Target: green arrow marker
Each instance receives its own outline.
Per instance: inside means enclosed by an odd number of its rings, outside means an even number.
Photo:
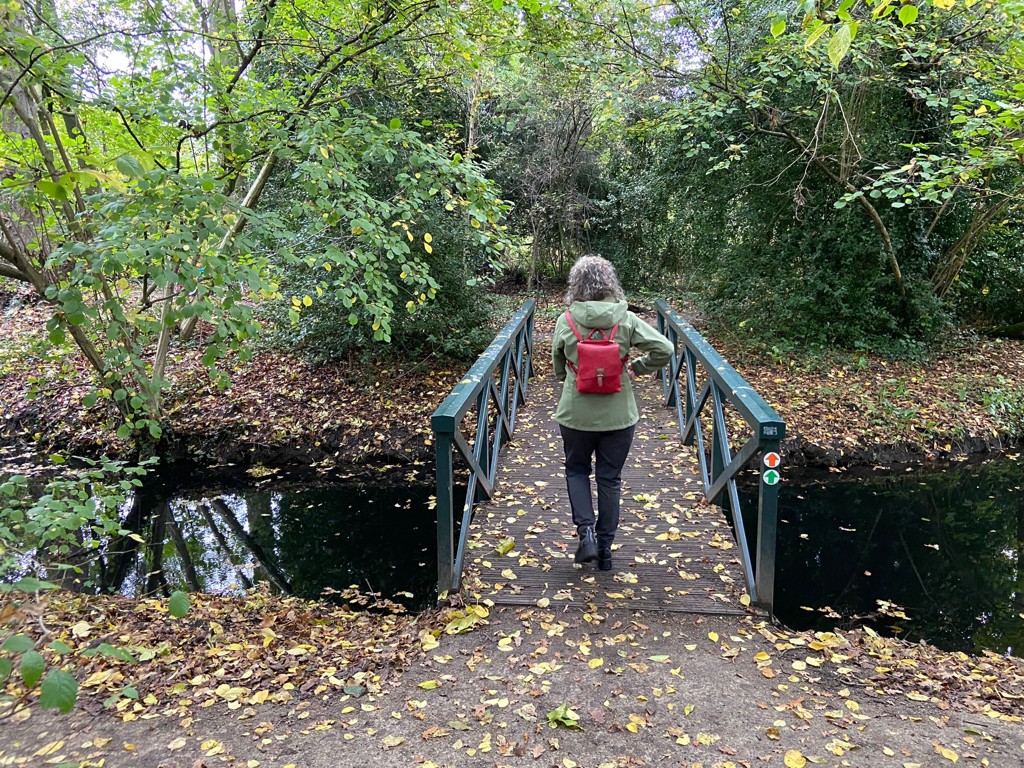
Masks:
[[[763,480],[765,484],[770,485],[776,485],[780,479],[780,475],[777,471],[773,470],[767,470],[763,475]]]

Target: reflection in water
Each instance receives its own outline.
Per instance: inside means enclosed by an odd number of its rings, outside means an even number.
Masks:
[[[1024,652],[1024,462],[1009,458],[978,467],[929,472],[879,471],[867,477],[831,472],[815,482],[790,470],[781,487],[775,594],[777,616],[791,627],[824,629],[866,622],[880,630],[964,651]],[[137,536],[104,543],[98,552],[83,546],[82,574],[45,574],[68,587],[129,595],[166,594],[177,589],[232,595],[261,584],[276,592],[311,598],[355,585],[363,592],[398,599],[413,610],[427,606],[434,597],[436,566],[435,515],[429,507],[431,485],[331,486],[296,490],[282,484],[270,488],[233,489],[231,493],[173,495],[145,486],[122,511],[124,527]],[[893,615],[880,601],[900,606],[909,619]],[[756,509],[756,500],[746,499],[742,508]],[[753,535],[757,527],[750,519],[746,529]]]
[[[362,592],[397,599],[412,608],[423,608],[433,597],[436,573],[435,513],[427,507],[433,487],[422,485],[393,486],[331,486],[308,489],[250,489],[217,496],[194,494],[165,498],[143,488],[123,513],[125,528],[139,535],[106,544],[85,587],[128,595],[165,594],[177,589],[231,595],[264,583],[273,592],[313,598],[354,585]]]
[[[819,483],[803,482],[791,471],[781,487],[775,599],[777,616],[790,627],[824,629],[863,621],[879,629],[950,649],[1024,653],[1024,463],[1012,458],[973,468],[960,467],[940,472],[903,472],[855,478],[844,473],[826,475]],[[897,611],[878,601],[894,603],[905,611],[907,619],[892,615]]]

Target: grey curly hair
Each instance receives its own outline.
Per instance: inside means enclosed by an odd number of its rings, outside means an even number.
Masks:
[[[579,258],[572,267],[569,275],[566,302],[570,304],[576,301],[596,301],[606,299],[625,300],[625,295],[614,266],[608,260],[596,255],[586,255]]]

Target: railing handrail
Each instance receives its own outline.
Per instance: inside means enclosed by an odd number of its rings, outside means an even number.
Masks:
[[[498,333],[492,342],[432,415],[431,424],[434,437],[436,462],[437,566],[439,596],[459,587],[469,527],[475,507],[480,498],[492,498],[501,448],[514,432],[518,405],[526,399],[529,377],[532,373],[532,337],[535,300],[527,300]],[[454,454],[460,455],[469,468],[458,546],[454,542]],[[477,408],[476,432],[472,445],[461,431],[462,421],[475,404]],[[500,379],[495,383],[495,375],[500,369]]]
[[[656,301],[659,330],[683,348],[682,356],[674,355],[662,376],[667,406],[676,406],[681,437],[686,445],[695,442],[707,500],[723,507],[732,517],[741,562],[753,601],[765,606],[770,614],[773,608],[778,510],[780,443],[785,436],[785,423],[778,414],[708,342],[664,301]],[[756,563],[752,562],[736,482],[737,475],[759,455],[763,456],[766,469],[761,472],[758,497],[756,548]],[[754,434],[734,456],[729,440],[724,408],[726,402],[735,407]],[[700,415],[711,402],[710,469]],[[707,379],[697,392],[696,373],[699,367],[707,373]],[[685,395],[681,395],[679,379],[684,374]]]
[[[511,318],[482,353],[477,360],[431,416],[432,431],[454,432],[457,427],[474,403],[474,399],[480,392],[496,369],[501,357],[514,342],[520,328],[534,312],[536,301],[528,300]]]
[[[781,440],[785,437],[785,422],[771,406],[746,381],[694,327],[671,308],[665,300],[657,300],[656,309],[677,331],[687,347],[696,355],[702,366],[721,388],[733,396],[730,400],[750,426],[757,427],[759,437]],[[763,428],[773,428],[779,431],[763,434]]]

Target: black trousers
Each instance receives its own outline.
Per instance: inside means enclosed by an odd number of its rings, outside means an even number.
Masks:
[[[621,472],[633,440],[635,426],[613,431],[598,432],[582,431],[559,425],[565,453],[565,474],[573,521],[577,528],[584,526],[595,526],[598,546],[604,550],[611,547],[619,522],[621,479]],[[590,478],[594,465],[596,455],[597,513],[596,525]]]

